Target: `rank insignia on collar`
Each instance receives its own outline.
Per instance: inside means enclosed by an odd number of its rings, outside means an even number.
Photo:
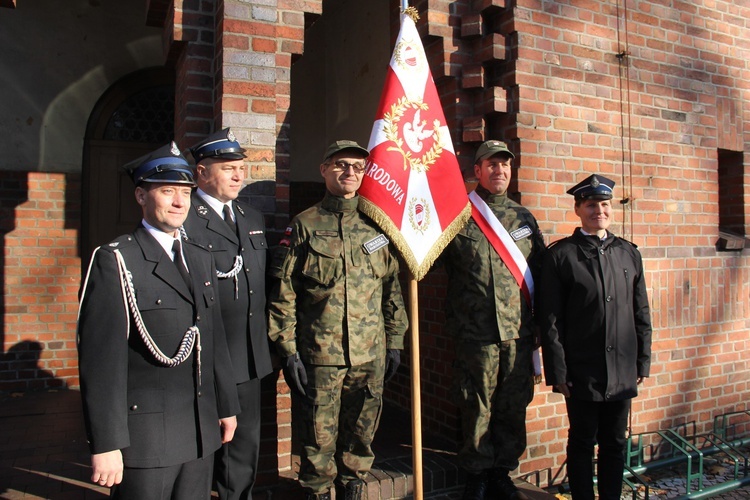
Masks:
[[[208,209],[203,205],[198,205],[196,208],[198,212],[201,216],[206,216],[208,213]]]
[[[234,207],[238,212],[244,216],[245,215],[244,210],[238,205]]]
[[[119,244],[119,242],[112,242],[108,244],[110,245],[108,246],[113,247],[117,247]]]

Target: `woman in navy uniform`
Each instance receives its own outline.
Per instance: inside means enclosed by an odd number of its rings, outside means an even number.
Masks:
[[[541,276],[542,286],[538,287],[536,316],[540,323],[546,382],[565,397],[570,426],[567,447],[567,471],[573,500],[593,500],[593,449],[598,445],[597,473],[599,499],[617,500],[621,495],[628,416],[632,398],[637,395],[637,386],[649,375],[652,331],[647,293],[641,256],[634,244],[613,235],[608,229],[611,222],[614,181],[599,175],[592,175],[568,191],[575,198],[575,212],[582,222],[571,236],[552,244],[544,255]]]
[[[194,183],[191,170],[174,142],[125,166],[136,184],[135,196],[143,211],[143,221],[135,231],[95,250],[82,290],[78,326],[80,374],[86,429],[92,456],[92,481],[112,488],[112,497],[127,499],[194,499],[210,497],[213,455],[223,442],[232,440],[239,406],[219,308],[215,267],[210,252],[181,239],[179,229],[187,215]]]

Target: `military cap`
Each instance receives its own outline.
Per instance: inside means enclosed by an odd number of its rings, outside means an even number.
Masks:
[[[324,156],[323,161],[327,160],[335,154],[345,150],[351,150],[355,151],[359,154],[366,158],[369,154],[368,150],[360,146],[357,142],[349,140],[338,140],[329,145]]]
[[[497,154],[504,153],[508,155],[512,158],[516,157],[508,148],[505,142],[494,140],[488,140],[480,145],[475,155],[474,163],[476,164]]]
[[[230,160],[236,160],[245,158],[245,149],[240,146],[230,128],[226,128],[210,135],[200,142],[188,149],[197,163],[206,158],[218,158]]]
[[[573,195],[576,200],[594,199],[607,200],[613,198],[613,190],[615,183],[614,181],[598,174],[593,174],[588,177],[567,191],[568,194]]]
[[[132,161],[123,166],[130,176],[136,186],[144,182],[151,183],[166,183],[195,185],[192,170],[189,164],[182,154],[174,141],[172,141],[156,150]]]

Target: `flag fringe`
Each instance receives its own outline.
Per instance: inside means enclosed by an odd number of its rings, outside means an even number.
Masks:
[[[364,213],[383,229],[403,258],[407,267],[417,282],[425,276],[444,249],[465,225],[471,215],[471,203],[467,201],[467,204],[442,233],[430,249],[421,265],[418,264],[408,243],[399,229],[381,208],[366,198],[360,197],[359,204],[360,210]]]

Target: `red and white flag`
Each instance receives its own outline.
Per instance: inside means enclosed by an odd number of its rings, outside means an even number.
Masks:
[[[445,118],[419,35],[413,20],[407,14],[402,14],[400,30],[389,66],[382,95],[368,145],[370,155],[367,160],[367,169],[359,192],[362,210],[378,224],[398,249],[415,280],[420,280],[425,275],[436,258],[469,218],[471,209]]]

